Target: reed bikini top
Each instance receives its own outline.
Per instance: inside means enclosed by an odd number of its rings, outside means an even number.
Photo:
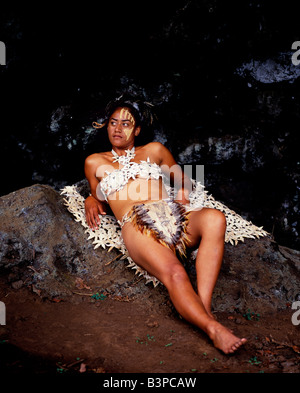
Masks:
[[[115,192],[123,189],[130,179],[142,178],[147,180],[152,179],[158,180],[163,174],[160,166],[155,163],[151,163],[149,157],[148,157],[146,161],[140,161],[140,163],[130,161],[135,157],[135,149],[134,147],[130,150],[126,150],[126,155],[120,157],[113,149],[112,152],[113,156],[115,157],[113,162],[119,162],[123,167],[119,169],[116,169],[111,172],[105,171],[106,176],[101,180],[100,184],[101,190],[106,200],[108,196]]]

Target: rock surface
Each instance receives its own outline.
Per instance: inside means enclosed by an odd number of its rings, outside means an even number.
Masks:
[[[42,297],[50,298],[65,297],[72,301],[72,294],[84,292],[89,293],[105,292],[114,297],[123,297],[148,296],[151,291],[160,303],[167,300],[167,290],[161,285],[155,288],[144,283],[144,279],[139,277],[126,267],[126,263],[118,259],[119,254],[115,250],[95,249],[92,243],[86,240],[86,234],[83,227],[75,221],[64,205],[62,196],[50,186],[37,184],[11,193],[0,198],[0,272],[10,283],[14,290],[26,285]],[[223,265],[214,295],[213,306],[216,311],[233,310],[243,311],[251,309],[256,311],[286,309],[287,304],[300,299],[300,252],[280,246],[270,238],[266,237],[256,240],[248,239],[236,246],[226,244]],[[185,264],[192,281],[195,282],[194,264],[187,261]],[[84,181],[81,189],[84,194]]]

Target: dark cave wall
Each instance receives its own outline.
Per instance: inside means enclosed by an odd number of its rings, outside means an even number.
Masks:
[[[138,6],[101,3],[97,8],[79,6],[64,10],[54,6],[32,10],[28,7],[4,9],[0,16],[1,38],[7,49],[7,65],[0,67],[1,88],[4,101],[1,112],[1,156],[2,172],[1,195],[38,182],[59,188],[84,178],[83,163],[86,155],[108,148],[102,135],[91,128],[91,123],[100,117],[103,107],[109,99],[125,90],[137,93],[145,100],[154,103],[158,120],[155,124],[155,138],[169,147],[179,164],[205,165],[205,185],[213,195],[258,225],[263,225],[282,244],[299,249],[299,131],[299,83],[300,67],[292,64],[292,42],[299,40],[294,2],[286,2],[282,5],[264,1],[180,1],[170,2],[168,10],[156,1]]]

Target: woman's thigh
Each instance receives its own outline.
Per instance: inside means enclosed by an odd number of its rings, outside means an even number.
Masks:
[[[142,233],[134,227],[130,222],[124,225],[122,232],[122,236],[129,254],[134,261],[136,263],[144,269],[150,274],[154,276],[164,283],[166,279],[168,279],[174,270],[184,270],[182,264],[171,250],[157,242],[155,239]]]

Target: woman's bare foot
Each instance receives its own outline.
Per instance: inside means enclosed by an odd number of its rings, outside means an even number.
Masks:
[[[216,321],[212,321],[209,325],[207,329],[207,333],[213,342],[216,348],[220,349],[226,354],[233,353],[247,341],[245,338],[240,338],[236,336],[228,329]]]

